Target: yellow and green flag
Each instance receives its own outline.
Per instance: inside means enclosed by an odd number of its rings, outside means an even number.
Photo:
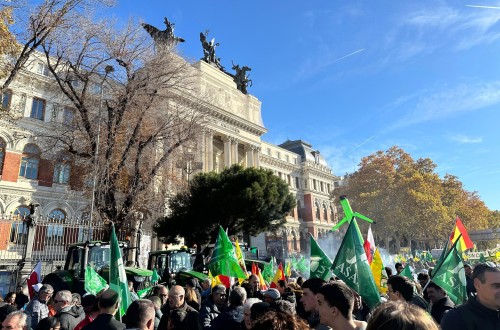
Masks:
[[[378,290],[380,293],[385,294],[387,291],[387,283],[388,277],[384,267],[380,252],[378,248],[376,248],[375,253],[374,253],[371,265],[370,265],[374,280]]]

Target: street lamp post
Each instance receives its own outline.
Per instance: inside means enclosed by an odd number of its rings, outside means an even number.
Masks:
[[[94,166],[93,181],[92,190],[91,207],[89,223],[88,227],[87,240],[89,243],[92,239],[92,226],[94,209],[96,185],[98,169],[99,143],[100,144],[101,119],[101,113],[103,105],[104,93],[104,84],[108,75],[115,70],[112,65],[107,65],[105,68],[105,74],[102,80],[101,84],[101,88],[100,103],[98,111],[98,127],[96,141],[96,150],[94,158]]]
[[[177,167],[181,169],[186,173],[188,182],[190,181],[190,177],[195,171],[200,170],[203,168],[203,163],[201,162],[194,161],[195,155],[194,153],[188,153],[180,160],[176,163]]]

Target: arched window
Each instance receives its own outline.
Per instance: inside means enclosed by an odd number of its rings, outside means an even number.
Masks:
[[[54,183],[65,184],[69,183],[70,171],[70,167],[69,158],[66,154],[57,161],[54,167],[54,171],[53,180]]]
[[[2,99],[2,108],[6,110],[8,110],[10,106],[12,97],[12,91],[8,90],[7,90],[3,92]]]
[[[2,172],[5,156],[6,148],[6,142],[2,139],[0,137],[0,174],[1,176]]]
[[[323,212],[324,220],[327,221],[328,219],[328,211],[326,205],[323,205]]]
[[[9,241],[13,243],[22,244],[26,242],[27,236],[27,228],[26,224],[23,219],[30,214],[30,207],[24,205],[18,206],[14,213],[15,219],[18,220],[12,223]]]
[[[27,144],[23,151],[23,156],[21,162],[20,172],[19,175],[28,179],[36,180],[38,177],[38,169],[41,151],[35,144]]]
[[[49,213],[49,218],[51,221],[51,223],[47,225],[46,240],[46,245],[63,245],[63,227],[61,223],[66,219],[66,214],[63,210],[59,209],[55,209]]]
[[[319,220],[320,218],[320,207],[319,203],[316,203],[316,219]]]

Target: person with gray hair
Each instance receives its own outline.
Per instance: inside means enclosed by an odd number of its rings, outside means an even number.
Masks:
[[[55,316],[60,322],[61,330],[73,330],[85,317],[83,307],[74,305],[73,300],[73,296],[71,292],[67,290],[60,290],[56,295],[54,300],[56,313]]]
[[[233,288],[229,295],[229,307],[212,321],[212,326],[211,328],[215,330],[219,329],[223,330],[230,329],[236,329],[240,327],[243,320],[243,305],[246,301],[247,293],[245,289],[240,286]]]
[[[202,325],[203,329],[211,329],[211,325],[213,320],[220,314],[224,311],[226,304],[226,287],[223,285],[217,285],[212,288],[211,296],[204,301],[200,310],[200,321]]]
[[[27,323],[30,328],[35,329],[40,320],[49,316],[49,309],[46,302],[50,299],[54,292],[53,286],[46,284],[39,289],[38,295],[29,302],[25,309],[25,313],[27,316]]]
[[[155,309],[154,305],[150,300],[144,299],[139,299],[132,302],[129,306],[127,310],[126,314],[124,318],[127,329],[148,330],[154,330]]]
[[[201,295],[202,301],[200,301],[200,303],[205,299],[209,297],[211,292],[211,286],[212,282],[210,278],[207,278],[201,282],[201,286],[203,290],[202,289]]]
[[[1,324],[2,328],[7,330],[10,329],[17,329],[28,330],[29,328],[27,324],[27,315],[22,311],[15,311],[7,315],[6,319]]]
[[[251,307],[256,303],[262,302],[260,299],[256,298],[248,298],[244,304],[243,305],[243,321],[242,323],[244,328],[248,330],[252,328],[253,324],[252,325],[251,314]]]

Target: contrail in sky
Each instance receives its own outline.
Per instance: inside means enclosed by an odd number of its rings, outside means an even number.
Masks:
[[[473,5],[465,5],[468,7],[477,8],[492,9],[500,9],[500,7],[494,6],[489,6]]]
[[[361,146],[363,145],[372,139],[376,137],[374,136],[372,136],[370,137],[354,147],[351,152],[357,149]]]
[[[328,65],[332,64],[336,62],[351,56],[361,52],[365,50],[364,48],[362,49],[360,49],[352,53],[348,54],[344,56],[334,60],[326,64]]]

